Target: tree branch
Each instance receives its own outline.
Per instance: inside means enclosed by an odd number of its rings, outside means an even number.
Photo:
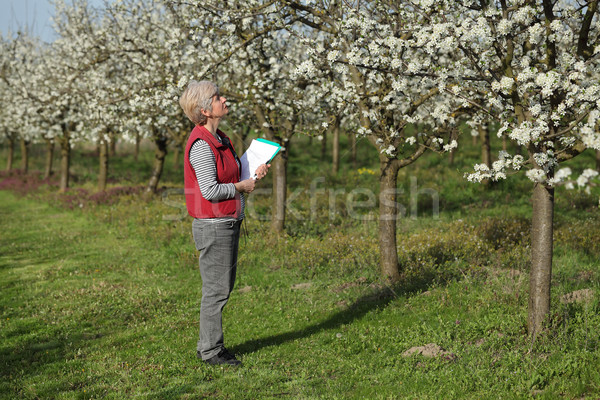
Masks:
[[[595,0],[590,3],[588,3],[588,7],[582,23],[577,46],[577,55],[586,59],[590,58],[593,54],[593,48],[588,44],[590,28],[594,17],[594,15],[597,11],[598,5],[598,0]]]
[[[560,163],[571,159],[575,157],[580,154],[588,148],[582,142],[578,140],[575,143],[575,145],[556,154],[557,161]]]

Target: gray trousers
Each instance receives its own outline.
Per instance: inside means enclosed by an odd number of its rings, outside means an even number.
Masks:
[[[224,342],[222,324],[222,311],[228,300],[235,283],[241,221],[233,219],[194,219],[192,226],[193,237],[196,247],[200,252],[199,265],[202,281],[202,294],[200,316],[200,333],[197,348],[203,360],[211,358],[219,353],[224,347]]]

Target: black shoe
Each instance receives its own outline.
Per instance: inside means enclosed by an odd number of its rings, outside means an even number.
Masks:
[[[241,361],[237,360],[234,355],[230,353],[227,349],[223,348],[217,355],[209,359],[204,360],[204,362],[210,365],[224,365],[239,366],[242,364]],[[200,353],[198,351],[197,355],[200,357]]]

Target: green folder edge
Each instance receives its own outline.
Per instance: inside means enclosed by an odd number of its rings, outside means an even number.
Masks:
[[[277,147],[277,149],[275,153],[273,155],[266,163],[267,163],[271,162],[281,149],[282,146],[279,144],[278,143],[261,138],[258,138],[254,140],[256,140],[273,146]]]

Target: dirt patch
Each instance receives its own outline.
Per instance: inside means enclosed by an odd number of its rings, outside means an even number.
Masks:
[[[239,291],[237,292],[242,293],[246,293],[251,291],[252,290],[252,286],[246,286],[237,290]]]
[[[584,282],[588,282],[593,280],[594,276],[594,271],[590,270],[586,270],[579,272],[579,273],[576,278],[577,281]]]
[[[312,283],[308,282],[306,283],[300,283],[292,285],[291,288],[293,290],[297,290],[310,288],[312,285]]]
[[[561,297],[560,301],[565,304],[574,303],[588,303],[592,301],[594,297],[594,293],[593,289],[583,289],[579,290],[566,294]]]
[[[415,354],[430,358],[441,357],[446,359],[453,360],[456,358],[456,355],[450,352],[443,349],[435,343],[431,343],[421,346],[413,347],[405,351],[402,355],[404,357],[409,357],[415,355]]]

